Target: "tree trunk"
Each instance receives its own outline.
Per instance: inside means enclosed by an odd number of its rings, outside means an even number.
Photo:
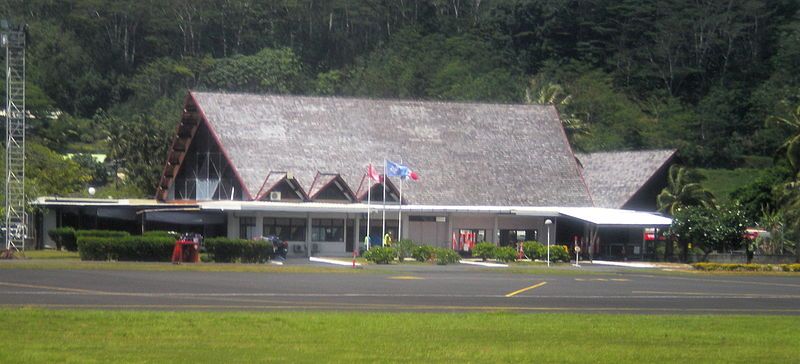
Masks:
[[[673,257],[673,251],[674,241],[672,240],[668,240],[663,244],[665,244],[664,261],[672,261]]]

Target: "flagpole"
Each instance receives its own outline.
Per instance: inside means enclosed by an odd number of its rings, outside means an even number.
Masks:
[[[399,199],[398,214],[398,232],[397,241],[401,240],[402,234],[402,205],[403,187],[403,183],[404,177],[401,176],[400,179]]]
[[[384,159],[384,163],[383,186],[383,201],[382,224],[382,228],[381,243],[383,247],[385,243],[386,225],[386,178],[387,180],[386,171],[386,159]]]
[[[398,230],[397,241],[401,240],[402,234],[402,202],[403,182],[405,178],[401,173],[400,180],[399,198],[398,215]],[[400,163],[402,166],[403,161],[401,157],[400,159]]]
[[[371,195],[372,179],[370,175],[372,168],[371,163],[369,166],[369,170],[367,178],[368,178],[368,202],[367,225],[366,231],[367,239],[368,244],[367,242],[366,250],[368,251],[370,247],[371,243],[370,232],[370,218],[371,212],[370,207],[371,199]]]

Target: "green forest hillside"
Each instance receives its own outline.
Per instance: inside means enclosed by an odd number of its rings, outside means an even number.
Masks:
[[[100,195],[153,195],[170,135],[177,120],[187,89],[394,98],[557,104],[575,149],[583,151],[679,148],[682,162],[692,167],[737,168],[749,157],[774,158],[785,151],[779,148],[794,131],[789,125],[774,120],[791,118],[800,96],[800,4],[794,0],[757,1],[619,0],[584,1],[462,0],[285,0],[263,1],[235,0],[5,0],[5,16],[15,24],[27,24],[28,108],[34,114],[29,133],[37,157],[63,164],[60,183],[43,183],[36,191],[43,194],[81,193],[89,184],[101,187]],[[97,153],[109,155],[103,166],[84,155],[63,163],[49,153]],[[40,170],[30,169],[33,184],[42,179]]]

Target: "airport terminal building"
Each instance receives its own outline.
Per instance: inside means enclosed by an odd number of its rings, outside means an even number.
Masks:
[[[41,197],[35,202],[45,211],[38,216],[37,235],[47,243],[46,231],[59,225],[80,228],[118,228],[136,231],[162,229],[199,232],[209,236],[252,238],[264,235],[277,235],[290,242],[290,254],[344,256],[357,249],[369,230],[372,240],[378,242],[384,228],[396,238],[412,239],[415,243],[448,247],[464,233],[503,246],[526,240],[572,245],[576,241],[599,257],[649,259],[654,251],[653,242],[645,240],[644,229],[668,227],[670,219],[654,214],[656,194],[665,186],[667,170],[675,160],[675,150],[574,154],[554,106],[440,102],[269,95],[192,91],[187,95],[181,119],[176,127],[154,200],[81,199]],[[418,173],[419,181],[385,177],[386,184],[372,183],[367,176],[368,164],[382,172],[385,159],[401,163]]]

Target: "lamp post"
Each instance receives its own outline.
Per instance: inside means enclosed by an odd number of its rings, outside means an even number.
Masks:
[[[547,262],[548,268],[550,265],[550,225],[552,224],[552,220],[548,219],[547,218],[544,222],[547,228]]]

